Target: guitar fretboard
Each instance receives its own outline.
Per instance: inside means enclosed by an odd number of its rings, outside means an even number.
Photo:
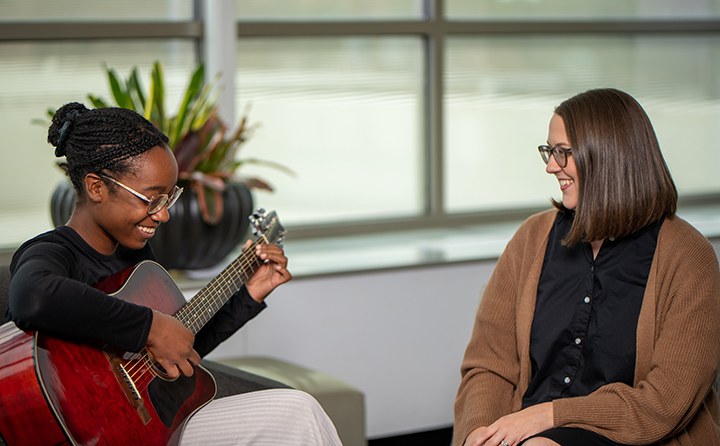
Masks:
[[[264,263],[255,253],[255,245],[267,241],[262,237],[248,248],[216,277],[202,289],[176,313],[175,317],[183,323],[193,334],[197,334],[200,330],[241,287],[254,272]]]

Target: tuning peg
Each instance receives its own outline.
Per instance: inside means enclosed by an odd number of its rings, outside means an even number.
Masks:
[[[266,210],[263,208],[257,208],[253,213],[252,215],[255,219],[259,220],[263,220],[266,216]]]

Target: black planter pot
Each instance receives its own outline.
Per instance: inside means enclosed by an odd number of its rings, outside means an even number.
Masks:
[[[240,184],[229,184],[223,194],[224,206],[223,216],[217,225],[210,225],[203,221],[196,193],[190,188],[186,187],[180,198],[170,210],[170,220],[160,226],[150,241],[159,263],[167,269],[203,269],[215,266],[237,247],[246,235],[249,224],[248,217],[253,209],[252,195],[246,187]],[[51,213],[54,226],[66,224],[72,211],[74,192],[72,185],[67,182],[61,182],[54,191],[51,201]]]
[[[61,181],[52,193],[50,208],[52,221],[55,227],[66,224],[70,217],[74,204],[74,189],[72,185],[69,181]]]

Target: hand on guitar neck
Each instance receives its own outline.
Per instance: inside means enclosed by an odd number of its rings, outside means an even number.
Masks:
[[[154,310],[152,324],[148,337],[146,347],[153,357],[165,370],[170,378],[177,378],[181,373],[186,376],[191,376],[194,372],[193,365],[197,365],[201,359],[198,353],[193,348],[195,336],[176,318]]]
[[[261,244],[257,244],[255,248],[257,256],[264,262],[247,281],[245,285],[251,297],[258,302],[262,303],[267,296],[278,286],[292,279],[292,275],[287,269],[288,260],[280,246],[274,244],[265,243]],[[251,241],[248,241],[243,249],[244,250],[251,246]]]

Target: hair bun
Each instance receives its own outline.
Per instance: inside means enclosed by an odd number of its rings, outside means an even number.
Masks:
[[[66,152],[65,143],[71,131],[71,129],[76,119],[88,110],[83,104],[75,102],[66,104],[56,111],[52,119],[52,123],[48,131],[48,142],[56,147],[55,152],[55,157],[61,157],[66,156]]]

